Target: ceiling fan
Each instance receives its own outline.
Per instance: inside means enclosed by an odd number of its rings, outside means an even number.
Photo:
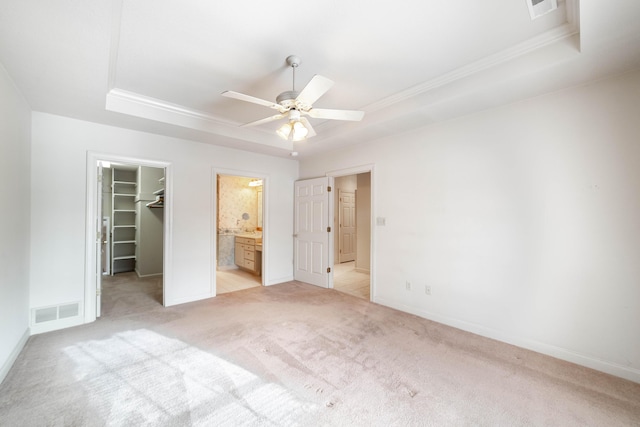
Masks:
[[[292,55],[286,58],[287,64],[293,69],[293,86],[291,91],[286,91],[277,96],[276,103],[233,91],[226,91],[222,93],[223,96],[264,106],[277,110],[279,114],[242,125],[242,127],[254,126],[282,119],[288,118],[287,122],[277,130],[277,134],[287,140],[299,141],[317,135],[306,116],[313,118],[324,119],[354,121],[360,121],[364,115],[364,111],[348,110],[322,109],[314,108],[313,104],[332,87],[334,81],[316,74],[305,87],[299,93],[295,88],[295,71],[301,62],[299,57]]]

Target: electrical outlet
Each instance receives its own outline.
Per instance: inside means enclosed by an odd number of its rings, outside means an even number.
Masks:
[[[425,285],[425,294],[427,295],[431,295],[431,286],[429,285]]]
[[[411,290],[411,283],[408,281],[406,281],[405,287],[406,285],[406,290]]]

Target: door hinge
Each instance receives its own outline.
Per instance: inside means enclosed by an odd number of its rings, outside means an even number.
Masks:
[[[331,232],[331,227],[327,227],[327,232]]]
[[[102,175],[98,175],[98,182],[101,183],[103,182],[103,177]]]
[[[332,191],[332,187],[330,186],[327,187],[327,192],[331,192]]]
[[[327,269],[327,273],[330,273],[331,272],[331,268],[329,266]]]
[[[96,238],[97,240],[101,240],[102,235],[100,231],[99,231],[97,232],[96,233]]]
[[[96,295],[97,297],[101,296],[101,288],[97,288],[96,291]]]

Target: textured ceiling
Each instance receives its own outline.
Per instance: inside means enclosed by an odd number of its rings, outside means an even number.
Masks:
[[[0,60],[34,110],[134,129],[281,156],[294,150],[305,156],[390,135],[639,67],[640,63],[640,1],[618,0],[604,3],[593,0],[561,0],[557,10],[531,21],[526,0],[458,1],[408,0],[401,2],[324,1],[318,2],[281,1],[276,3],[259,1],[225,2],[205,0],[170,1],[166,0],[47,0],[0,0]],[[292,87],[292,74],[284,59],[292,53],[303,58],[296,74],[296,89],[301,89],[316,73],[333,79],[335,86],[314,104],[318,108],[361,109],[367,112],[362,122],[356,123],[310,119],[319,136],[294,145],[275,136],[277,122],[245,129],[238,126],[274,114],[273,110],[220,96],[221,91],[231,90],[270,100]]]

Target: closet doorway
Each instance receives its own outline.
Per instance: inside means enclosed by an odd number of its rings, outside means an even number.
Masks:
[[[101,273],[96,298],[96,317],[135,313],[149,310],[164,304],[164,232],[165,168],[149,166],[131,163],[100,160],[98,164],[98,181],[100,185],[98,208],[99,216],[102,220],[99,269]]]
[[[216,294],[222,294],[260,286],[264,284],[263,217],[263,200],[264,178],[250,177],[231,174],[216,174],[216,216],[215,220],[217,241],[216,250]]]

